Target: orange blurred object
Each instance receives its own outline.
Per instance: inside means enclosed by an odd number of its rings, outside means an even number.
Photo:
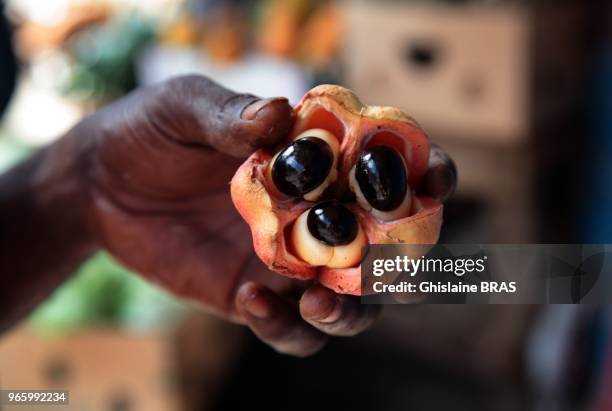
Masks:
[[[16,34],[16,39],[17,51],[21,57],[28,58],[46,50],[62,47],[67,40],[80,31],[93,25],[107,21],[111,15],[111,11],[108,6],[101,4],[89,4],[87,5],[76,5],[70,8],[62,21],[55,25],[50,26],[26,21],[21,26]]]
[[[317,9],[311,17],[306,21],[305,25],[300,34],[299,52],[298,52],[300,59],[308,62],[315,66],[323,66],[329,63],[333,59],[341,44],[343,35],[343,21],[341,13],[338,7],[330,3]]]
[[[229,7],[223,7],[215,12],[207,21],[204,27],[204,36],[202,42],[203,49],[215,60],[219,62],[230,62],[239,58],[243,53],[245,48],[246,28],[244,22],[244,18],[239,10]]]
[[[257,44],[258,48],[266,53],[282,56],[289,56],[294,54],[298,42],[300,25],[307,9],[307,2],[300,0],[268,0],[264,6],[262,15],[260,32],[258,33]]]
[[[193,19],[186,15],[183,15],[172,22],[164,29],[160,37],[162,43],[180,46],[186,46],[196,44],[199,38],[201,30]]]

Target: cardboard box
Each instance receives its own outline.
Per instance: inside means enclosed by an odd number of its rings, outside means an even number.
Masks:
[[[344,55],[349,85],[366,103],[397,106],[412,114],[430,134],[497,144],[517,144],[531,136],[534,123],[544,117],[559,116],[571,107],[580,91],[582,70],[581,57],[586,53],[580,41],[585,28],[584,7],[570,2],[545,8],[522,6],[508,2],[503,5],[424,3],[372,1],[345,2],[345,13],[348,19],[348,38]]]
[[[0,339],[0,390],[69,390],[69,406],[61,406],[61,410],[90,411],[178,411],[204,410],[224,381],[224,375],[233,363],[232,359],[239,353],[242,340],[242,330],[205,314],[195,314],[174,329],[162,330],[140,334],[132,334],[112,328],[99,328],[85,329],[61,336],[42,336],[24,326],[15,329]],[[4,406],[3,411],[46,410],[58,410],[58,406]]]

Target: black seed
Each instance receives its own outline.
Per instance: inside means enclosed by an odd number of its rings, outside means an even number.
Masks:
[[[390,211],[396,209],[402,202],[406,196],[407,188],[407,171],[399,153],[390,147],[382,146],[376,146],[364,151],[360,156],[356,165],[355,176],[363,195],[372,207],[381,211]]]
[[[316,239],[328,245],[332,246],[349,244],[355,239],[358,233],[358,223],[355,217],[351,211],[337,202],[333,201],[321,203],[311,209],[307,218],[307,225],[310,232]]]
[[[333,163],[333,153],[331,147],[324,140],[314,137],[305,137],[294,142],[283,150],[276,159],[272,169],[272,178],[276,186],[282,193],[293,196],[301,196],[315,189],[322,184],[329,174]]]

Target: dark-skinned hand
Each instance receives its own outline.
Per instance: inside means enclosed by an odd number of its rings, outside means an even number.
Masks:
[[[237,168],[247,156],[260,147],[275,145],[285,137],[292,125],[292,108],[285,98],[260,99],[251,95],[236,94],[201,76],[186,76],[136,91],[83,120],[68,136],[63,152],[77,152],[80,191],[87,194],[79,202],[85,225],[95,246],[106,249],[126,266],[177,295],[199,303],[222,317],[246,324],[261,339],[280,352],[305,357],[318,351],[330,335],[347,336],[358,334],[371,324],[379,312],[378,306],[360,305],[358,298],[337,294],[319,285],[292,280],[269,271],[254,253],[249,229],[235,210],[230,198],[229,183]],[[429,172],[421,188],[433,196],[446,199],[455,188],[456,174],[451,160],[439,148],[433,147]],[[63,162],[61,155],[47,155],[44,170],[58,167],[53,162]]]

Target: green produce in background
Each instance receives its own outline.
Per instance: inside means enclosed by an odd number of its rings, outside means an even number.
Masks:
[[[160,327],[178,320],[188,307],[160,289],[133,274],[118,264],[107,254],[100,252],[89,260],[71,279],[55,292],[51,298],[37,309],[30,318],[30,325],[37,331],[49,334],[55,334],[89,326],[116,326],[138,331]]]
[[[92,28],[80,34],[70,42],[69,51],[74,61],[73,74],[66,90],[69,94],[77,95],[85,99],[93,98],[100,104],[111,101],[127,93],[136,87],[135,61],[139,52],[148,44],[156,38],[156,34],[153,23],[143,17],[133,14],[125,17],[118,18],[98,27]]]

